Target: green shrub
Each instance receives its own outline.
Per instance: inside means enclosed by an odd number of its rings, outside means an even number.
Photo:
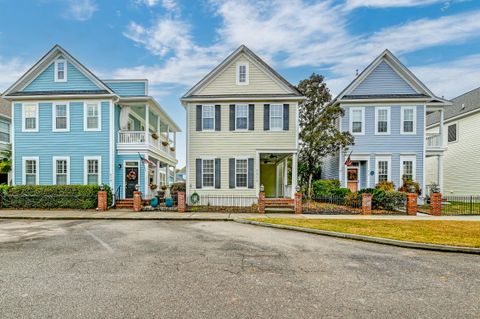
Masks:
[[[377,189],[378,189],[382,190],[386,192],[391,191],[395,191],[395,186],[393,182],[389,181],[381,181],[374,187]]]
[[[351,191],[351,190],[347,188],[338,188],[333,191],[333,195],[341,197],[345,197],[352,192]]]
[[[0,189],[2,204],[2,208],[38,209],[92,209],[97,207],[97,194],[100,189],[98,185],[31,185],[9,186],[1,185]],[[113,195],[109,186],[105,184],[105,190],[107,193],[107,205],[111,206],[113,199]]]
[[[340,188],[340,182],[337,180],[317,180],[312,183],[313,192],[315,196],[324,196],[333,195],[336,190]]]
[[[405,178],[402,178],[402,185],[399,189],[400,192],[412,193],[416,193],[417,195],[421,195],[422,193],[422,191],[419,183],[412,180],[412,179],[403,177]]]
[[[381,189],[374,188],[374,189],[371,188],[358,191],[359,194],[368,193],[372,195],[372,208],[382,210],[393,210],[397,208],[403,207],[406,198],[406,194],[402,192],[392,191],[385,191]]]
[[[185,192],[186,190],[186,183],[184,182],[175,182],[177,183],[173,183],[171,187],[171,191],[172,193],[179,192]]]

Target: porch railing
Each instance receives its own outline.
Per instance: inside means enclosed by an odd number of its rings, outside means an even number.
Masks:
[[[442,135],[438,133],[427,133],[426,138],[426,146],[430,148],[439,148],[443,146],[442,139]]]
[[[142,131],[118,131],[118,144],[128,144],[132,145],[137,144],[146,144],[146,132]],[[168,143],[164,143],[167,139],[161,135],[156,139],[150,136],[149,141],[149,145],[170,155],[175,158],[175,150],[172,150],[172,141],[168,141]]]

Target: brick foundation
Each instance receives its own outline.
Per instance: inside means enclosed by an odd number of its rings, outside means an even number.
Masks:
[[[418,195],[414,193],[408,193],[407,196],[406,211],[407,215],[411,215],[415,216],[417,214],[418,208],[418,202],[417,204]]]
[[[99,191],[97,195],[98,200],[97,209],[99,211],[106,211],[107,209],[107,192],[105,191]]]
[[[258,213],[263,214],[265,213],[265,192],[259,192],[258,203]]]
[[[372,195],[368,193],[363,193],[362,196],[362,214],[365,215],[371,215],[372,211]]]
[[[302,214],[302,193],[297,192],[295,195],[294,202],[295,214]]]
[[[178,199],[178,212],[180,213],[184,213],[186,209],[186,196],[185,192],[179,192],[177,193]]]
[[[133,196],[133,208],[134,212],[140,212],[142,208],[142,200],[141,195],[142,195],[140,191],[134,191]]]
[[[436,216],[441,216],[442,214],[442,194],[440,193],[432,193],[430,196],[430,214]]]

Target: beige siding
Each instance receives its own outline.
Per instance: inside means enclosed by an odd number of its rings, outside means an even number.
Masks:
[[[263,119],[264,103],[273,103],[269,101],[260,101],[258,102],[246,102],[246,104],[255,104],[255,118],[253,131],[229,131],[229,105],[234,103],[225,102],[221,104],[221,131],[210,132],[196,131],[196,103],[190,103],[187,107],[187,120],[188,124],[187,135],[188,144],[187,165],[188,169],[187,176],[187,186],[189,195],[195,191],[197,191],[200,195],[209,193],[219,195],[233,194],[229,186],[229,180],[228,159],[236,157],[249,158],[255,158],[258,150],[265,150],[288,151],[295,150],[297,146],[296,129],[296,116],[298,105],[296,102],[281,101],[275,103],[286,103],[290,104],[289,113],[289,131],[264,131],[263,127],[264,123]],[[205,190],[206,189],[198,190],[195,189],[196,184],[195,163],[197,158],[221,158],[221,189]],[[235,190],[235,194],[256,195],[256,189]],[[255,159],[254,180],[254,185],[258,185],[259,177],[259,170],[257,166],[257,162]]]
[[[198,95],[213,95],[236,94],[288,94],[292,92],[277,80],[275,80],[255,62],[247,57],[247,56],[243,54],[233,61],[221,72],[201,89],[193,94]],[[249,85],[236,85],[236,68],[237,62],[249,62]]]

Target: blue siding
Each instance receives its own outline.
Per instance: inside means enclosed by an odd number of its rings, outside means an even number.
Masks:
[[[104,81],[113,91],[121,96],[143,96],[147,94],[146,86],[146,82],[142,81],[130,81],[132,82],[126,81]]]
[[[124,199],[125,191],[125,178],[124,173],[125,169],[124,165],[124,161],[137,161],[141,160],[138,154],[118,155],[117,153],[115,161],[115,190],[120,187],[120,197]],[[146,194],[145,189],[145,172],[146,166],[139,161],[139,181],[140,190],[142,194]],[[146,156],[143,153],[142,156]],[[121,169],[119,166],[120,163]]]
[[[49,66],[30,83],[23,91],[29,92],[36,91],[45,91],[68,90],[100,90],[100,88],[96,85],[81,72],[73,65],[67,61],[67,82],[54,82],[54,61]]]
[[[414,94],[417,92],[403,79],[384,61],[383,61],[369,74],[357,88],[348,95],[361,95],[384,94]]]
[[[70,132],[52,132],[52,103],[46,102],[39,103],[39,132],[21,132],[21,103],[14,103],[15,145],[15,167],[14,178],[16,184],[22,184],[22,157],[29,156],[38,156],[40,163],[39,177],[40,184],[48,185],[53,183],[53,177],[52,156],[70,156],[70,184],[84,184],[84,156],[102,156],[102,183],[109,184],[109,102],[104,100],[101,104],[101,111],[102,131],[84,132],[83,102],[70,102]]]

